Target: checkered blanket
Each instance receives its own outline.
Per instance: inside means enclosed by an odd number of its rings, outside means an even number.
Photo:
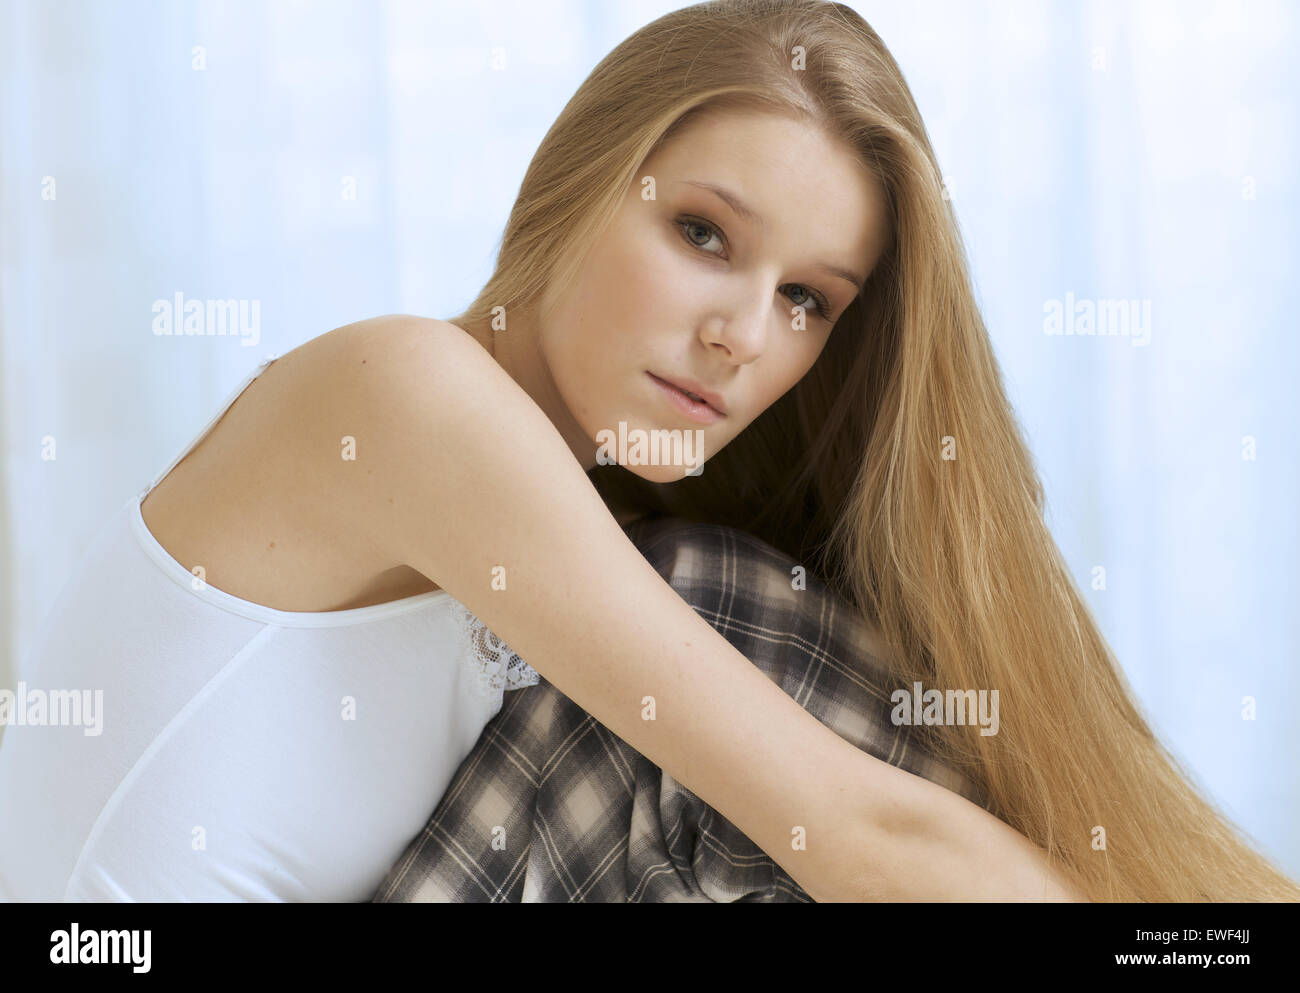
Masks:
[[[800,885],[727,820],[542,679],[535,685],[506,693],[504,703],[454,777],[427,824],[391,870],[372,899],[377,902],[813,902]],[[659,516],[634,523],[626,531],[645,557],[692,607],[798,703],[847,740],[876,757],[947,787],[988,809],[981,789],[933,758],[917,734],[925,729],[891,723],[890,686],[874,635],[857,615],[810,574],[805,589],[794,589],[792,560],[746,533]]]

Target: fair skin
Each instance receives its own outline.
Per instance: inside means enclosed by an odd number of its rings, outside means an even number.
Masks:
[[[782,116],[737,112],[707,114],[690,127],[691,140],[669,142],[641,167],[610,227],[591,248],[579,280],[542,326],[534,315],[508,313],[508,330],[492,338],[491,328],[464,326],[551,420],[585,470],[596,464],[594,439],[602,428],[616,430],[620,419],[633,429],[700,427],[673,411],[647,376],[690,379],[722,396],[726,417],[703,428],[705,453],[716,454],[805,375],[823,350],[836,320],[853,301],[889,238],[887,210],[881,189],[858,158],[829,138]],[[692,183],[721,185],[759,213],[757,222],[736,214],[721,197]],[[673,482],[685,475],[683,466],[628,466],[654,482]],[[654,178],[655,200],[644,200],[645,177]],[[804,329],[793,330],[794,309],[804,307]]]
[[[284,610],[338,610],[444,587],[584,710],[734,822],[818,900],[1061,899],[1070,896],[1028,840],[958,795],[861,752],[817,721],[743,657],[668,586],[630,543],[584,473],[595,465],[596,431],[618,426],[695,429],[644,374],[691,378],[721,395],[726,414],[704,427],[706,455],[716,453],[809,370],[858,287],[819,268],[823,262],[864,277],[886,238],[880,193],[849,149],[783,118],[731,113],[680,133],[640,170],[656,178],[657,199],[642,200],[640,177],[584,265],[579,283],[557,301],[549,321],[511,312],[507,333],[412,317],[384,318],[336,329],[279,358],[141,506],[147,526],[186,569],[203,563],[210,584],[230,594]],[[686,185],[687,178],[726,186],[760,214],[762,224],[745,223],[712,194]],[[819,294],[830,307],[830,322],[808,313],[805,330],[793,330],[790,311]],[[682,466],[636,468],[658,482],[681,477]],[[339,459],[342,436],[356,438],[357,460]],[[726,234],[673,225],[686,214]]]

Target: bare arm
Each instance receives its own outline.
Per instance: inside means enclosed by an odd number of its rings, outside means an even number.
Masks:
[[[886,764],[886,768],[898,774],[888,788],[895,792],[876,799],[892,808],[886,815],[896,861],[879,878],[880,900],[899,901],[1022,901],[1087,902],[1084,894],[1056,870],[1050,869],[1044,852],[1016,830],[969,800],[930,781]]]
[[[357,436],[358,461],[341,463],[332,491],[353,502],[371,541],[449,591],[564,694],[723,814],[818,900],[919,899],[1041,899],[1048,879],[1035,868],[1032,844],[964,798],[859,751],[805,711],[696,614],[644,559],[618,525],[548,419],[478,345],[450,324],[413,318],[397,333],[390,327],[371,346],[359,338],[356,363],[343,392],[357,400],[343,433]],[[991,859],[1007,868],[991,887],[985,871]]]

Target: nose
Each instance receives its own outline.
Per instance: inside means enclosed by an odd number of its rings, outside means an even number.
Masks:
[[[766,346],[771,308],[762,301],[761,294],[756,294],[752,291],[730,305],[724,305],[706,319],[701,330],[701,338],[711,350],[721,348],[725,350],[730,361],[737,365],[750,364],[762,354]]]

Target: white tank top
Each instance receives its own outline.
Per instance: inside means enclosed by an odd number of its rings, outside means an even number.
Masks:
[[[20,662],[15,693],[0,696],[0,900],[20,901],[366,901],[425,823],[486,723],[502,708],[504,690],[537,683],[538,675],[444,590],[383,604],[331,612],[286,612],[254,604],[204,584],[168,554],[148,530],[139,509],[144,497],[204,437],[249,384],[275,359],[266,360],[240,384],[194,441],[100,530],[39,629],[34,653]]]

